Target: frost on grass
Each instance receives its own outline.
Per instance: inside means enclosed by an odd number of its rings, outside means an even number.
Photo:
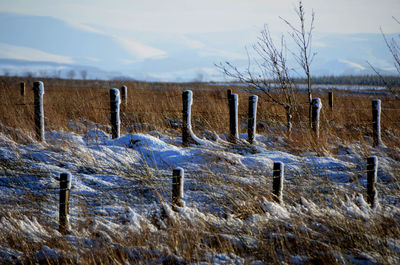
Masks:
[[[12,263],[33,261],[38,263],[48,260],[54,263],[86,263],[95,255],[102,263],[110,263],[110,257],[119,257],[121,262],[141,261],[145,263],[180,262],[211,264],[253,264],[318,262],[320,257],[332,263],[364,261],[391,264],[399,262],[399,221],[400,216],[399,183],[393,167],[399,167],[400,163],[384,152],[377,153],[379,161],[378,181],[379,207],[372,210],[365,201],[366,175],[365,171],[366,163],[359,147],[351,145],[341,148],[336,156],[326,157],[292,154],[266,137],[257,134],[257,146],[250,147],[245,144],[230,144],[222,137],[213,137],[218,140],[205,140],[203,145],[182,147],[179,138],[152,132],[148,134],[128,134],[116,139],[100,129],[91,129],[85,134],[52,131],[46,134],[47,144],[30,143],[20,144],[0,133],[0,197],[2,204],[0,211],[0,261]],[[70,172],[73,176],[71,191],[70,214],[71,234],[63,237],[58,231],[58,198],[59,176],[61,172]],[[185,169],[185,207],[171,208],[172,168],[181,167]],[[271,196],[272,186],[272,167],[274,162],[285,162],[286,170],[282,204],[274,203]],[[368,251],[362,247],[369,244]]]

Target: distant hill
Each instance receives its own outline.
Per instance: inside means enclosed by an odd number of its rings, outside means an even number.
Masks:
[[[251,40],[257,41],[257,31],[239,31],[212,33],[177,35],[164,33],[142,32],[109,32],[80,25],[73,25],[52,17],[32,16],[0,12],[0,72],[21,75],[30,72],[35,74],[44,73],[49,75],[60,74],[63,78],[71,70],[77,72],[88,71],[88,78],[110,79],[117,76],[123,76],[139,80],[162,81],[195,81],[224,80],[224,75],[213,65],[220,62],[229,61],[237,65],[247,65],[246,45],[251,51]],[[367,60],[383,74],[394,74],[390,55],[380,34],[343,34],[327,35],[314,33],[313,49],[317,54],[312,65],[312,74],[317,76],[338,75],[361,75],[374,74],[367,64]]]

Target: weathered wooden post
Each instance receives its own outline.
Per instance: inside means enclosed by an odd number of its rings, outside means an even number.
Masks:
[[[376,183],[377,179],[378,163],[378,159],[376,156],[372,156],[367,158],[367,201],[373,209],[377,204],[377,198]]]
[[[233,90],[229,89],[227,91],[228,107],[229,112],[230,111],[231,105],[231,101],[232,91]]]
[[[60,180],[59,211],[59,229],[60,233],[64,235],[68,233],[69,221],[68,215],[69,213],[69,198],[71,186],[71,174],[69,173],[61,173],[60,176]]]
[[[333,101],[334,103],[333,99],[334,101],[333,92],[332,90],[328,92],[328,97],[329,107],[332,112],[333,109]]]
[[[123,85],[120,90],[121,92],[121,100],[126,106],[127,102],[127,98],[128,92],[127,86]]]
[[[25,82],[21,82],[20,85],[20,95],[23,97],[25,97]]]
[[[34,96],[34,112],[35,130],[37,139],[42,142],[45,141],[44,117],[43,97],[44,93],[44,85],[42,81],[36,81],[38,82],[34,82],[33,86]]]
[[[112,135],[112,139],[115,139],[120,137],[120,102],[121,104],[119,90],[115,88],[111,88],[113,89],[110,89],[110,107],[111,117]]]
[[[233,143],[236,143],[239,138],[238,121],[238,95],[236,94],[231,94],[229,104],[230,125],[230,130],[229,141]]]
[[[375,100],[372,100],[372,115],[373,119],[372,123],[373,127],[373,145],[376,147],[381,145],[382,144],[381,135],[381,100],[377,99],[373,99]]]
[[[283,194],[282,193],[283,189],[284,173],[284,163],[282,162],[275,162],[273,165],[273,199],[278,203],[282,203]]]
[[[322,104],[320,98],[316,98],[312,99],[312,128],[315,134],[316,138],[319,138],[319,127],[320,115],[320,111],[322,107]]]
[[[182,125],[182,145],[184,146],[188,146],[191,144],[199,144],[199,140],[198,139],[194,134],[192,130],[191,121],[191,108],[193,101],[193,95],[192,91],[188,90],[185,90],[182,95],[183,107],[182,114],[183,118]]]
[[[230,89],[228,89],[227,92],[228,106],[230,106],[230,102],[229,104],[231,98],[232,92],[232,90]]]
[[[286,110],[287,126],[287,135],[290,136],[292,132],[292,121],[293,115],[292,115],[290,110],[291,108],[290,106],[286,106],[285,108]]]
[[[182,168],[178,167],[173,170],[172,185],[172,204],[173,208],[180,207],[184,207],[185,205],[184,200],[183,202],[184,190],[184,171]]]
[[[249,96],[249,100],[248,119],[248,141],[251,145],[254,142],[256,133],[256,120],[257,108],[258,96],[254,95],[250,95],[252,96]]]

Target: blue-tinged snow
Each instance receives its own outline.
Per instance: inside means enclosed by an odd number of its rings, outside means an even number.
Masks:
[[[172,222],[188,222],[194,224],[208,223],[220,227],[245,227],[250,231],[256,231],[262,225],[275,220],[285,222],[294,217],[299,218],[307,213],[336,217],[348,216],[367,220],[377,211],[381,211],[381,215],[399,213],[400,199],[392,194],[378,194],[380,203],[377,209],[371,210],[362,194],[366,186],[366,163],[362,148],[355,143],[339,147],[336,155],[322,156],[312,153],[292,154],[266,136],[257,135],[255,145],[249,145],[243,140],[247,135],[241,135],[241,143],[233,145],[224,140],[223,136],[210,140],[202,139],[202,144],[182,147],[181,138],[157,132],[128,134],[112,140],[110,135],[99,129],[93,129],[84,134],[51,131],[46,133],[47,143],[20,144],[0,133],[0,200],[3,208],[13,211],[31,211],[27,201],[20,200],[32,196],[40,196],[40,203],[33,207],[40,207],[40,217],[26,218],[14,221],[10,218],[0,218],[0,230],[18,229],[24,232],[27,237],[36,238],[40,235],[58,237],[57,215],[58,211],[56,203],[59,185],[59,174],[65,172],[72,173],[70,219],[72,230],[90,216],[92,227],[105,242],[112,242],[110,235],[132,231],[140,231],[144,226],[152,232],[161,232]],[[305,193],[299,202],[278,204],[268,199],[270,191],[265,190],[265,197],[259,198],[259,205],[263,213],[240,218],[225,205],[217,204],[217,200],[225,200],[227,195],[240,191],[242,185],[270,185],[272,177],[273,162],[285,162],[285,185],[299,185]],[[371,147],[369,152],[379,157],[378,185],[398,187],[394,169],[400,167],[400,163],[386,154],[385,149],[375,149]],[[331,193],[352,186],[358,186],[353,189],[356,193],[340,199],[338,207],[322,206],[310,200],[307,191],[318,188],[323,193],[327,188]],[[173,210],[171,206],[171,182],[172,170],[178,166],[185,170],[184,200],[186,206]],[[210,259],[217,264],[243,264],[246,260],[231,253],[215,253]],[[245,244],[250,249],[259,243],[254,239],[220,234],[232,244]],[[75,244],[91,245],[90,239],[72,234],[64,239]],[[55,257],[63,254],[44,245],[42,250],[37,252],[37,256]],[[0,254],[5,253],[5,258],[22,254],[16,251],[0,247]],[[38,219],[44,216],[52,220],[50,228],[44,227]],[[327,180],[330,187],[312,187],[320,180]],[[291,262],[301,264],[306,258],[294,255]],[[246,208],[249,202],[237,200],[236,205]],[[290,198],[284,192],[284,201]],[[392,245],[399,243],[393,240]]]

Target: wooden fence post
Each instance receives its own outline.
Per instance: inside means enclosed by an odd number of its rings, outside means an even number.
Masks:
[[[372,123],[373,127],[373,145],[376,147],[381,145],[382,144],[381,135],[381,102],[379,99],[375,99],[373,100],[372,101],[372,115],[373,119]]]
[[[230,124],[230,130],[229,141],[233,143],[236,143],[239,138],[238,121],[238,95],[236,94],[231,94],[229,102],[229,106]]]
[[[283,194],[282,193],[283,189],[284,173],[284,163],[282,162],[275,162],[273,165],[273,199],[278,203],[282,203]]]
[[[182,117],[183,118],[182,125],[182,145],[184,146],[188,146],[191,144],[199,144],[197,137],[194,134],[192,130],[191,119],[191,108],[193,101],[193,95],[192,91],[188,90],[187,90],[182,93],[182,100],[183,104]]]
[[[231,98],[232,92],[232,90],[230,89],[228,89],[227,92],[228,106],[230,106],[230,102],[229,104]]]
[[[312,128],[315,134],[316,138],[319,138],[319,127],[320,115],[320,111],[322,107],[322,104],[320,98],[316,98],[312,99]]]
[[[191,123],[191,111],[192,99],[193,95],[191,90],[187,90],[183,92],[182,97],[183,106],[182,115],[183,119],[182,124],[182,142],[183,146],[187,146],[193,142],[193,140],[191,137],[192,132]]]
[[[60,179],[59,210],[59,229],[60,233],[64,235],[68,233],[69,221],[68,215],[69,213],[69,195],[71,187],[71,174],[69,173],[61,173],[60,175]]]
[[[328,94],[328,99],[329,105],[331,112],[333,109],[333,104],[334,100],[333,91],[329,91]]]
[[[251,95],[250,97],[249,95],[249,100],[248,119],[248,141],[251,145],[254,142],[256,133],[256,121],[257,107],[258,97],[255,95]]]
[[[120,137],[120,102],[121,104],[119,90],[115,88],[111,88],[113,89],[110,89],[110,107],[111,117],[112,135],[112,139],[115,139]]]
[[[176,206],[180,207],[184,207],[185,205],[183,200],[184,192],[184,171],[182,168],[178,167],[173,170],[172,185],[172,205],[174,209]]]
[[[43,97],[44,93],[44,85],[42,81],[36,81],[38,82],[34,82],[33,86],[34,96],[34,112],[35,130],[37,139],[42,142],[45,141],[44,117]]]
[[[127,102],[127,97],[128,91],[127,86],[123,85],[120,90],[121,90],[121,100],[126,106]]]
[[[372,156],[367,158],[367,201],[373,209],[375,207],[377,203],[377,198],[376,183],[377,179],[378,163],[378,159],[376,156]]]
[[[25,82],[21,82],[20,85],[20,95],[23,97],[25,97]]]

